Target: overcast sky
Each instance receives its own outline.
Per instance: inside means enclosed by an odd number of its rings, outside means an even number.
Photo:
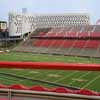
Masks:
[[[0,20],[7,20],[8,16],[8,12],[11,11],[16,11],[21,12],[22,7],[23,8],[27,8],[28,10],[28,12],[37,13],[60,13],[75,12],[85,12],[90,14],[92,23],[96,24],[95,23],[99,18],[100,20],[100,0],[0,0]]]

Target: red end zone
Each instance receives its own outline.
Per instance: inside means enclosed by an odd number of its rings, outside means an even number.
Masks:
[[[52,62],[53,63],[47,62],[9,62],[5,61],[7,62],[0,62],[0,68],[16,68],[20,69],[18,68],[25,69],[43,69],[58,70],[77,70],[84,71],[82,70],[91,71],[100,71],[100,64],[86,64],[72,63],[60,63],[54,62],[56,63]]]

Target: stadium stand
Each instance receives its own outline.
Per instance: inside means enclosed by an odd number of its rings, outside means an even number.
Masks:
[[[98,25],[85,25],[83,26],[69,26],[61,28],[62,27],[53,28],[37,29],[21,44],[23,45],[18,46],[16,50],[18,51],[18,48],[20,48],[20,50],[30,52],[46,53],[57,54],[70,55],[81,56],[98,57],[100,57],[99,53],[100,45],[100,26]]]
[[[38,91],[42,91],[42,92],[44,91],[49,92],[60,93],[64,93],[68,94],[66,93],[77,94],[86,95],[90,96],[88,95],[93,96],[94,95],[95,96],[99,96],[99,93],[91,90],[86,89],[82,89],[74,90],[63,87],[50,88],[50,89],[42,86],[38,86],[40,85],[30,87],[30,88],[25,86],[21,84],[16,84],[8,86],[4,86],[4,88],[2,84],[0,84],[0,88],[3,89],[1,88],[10,89],[21,90],[25,90]]]

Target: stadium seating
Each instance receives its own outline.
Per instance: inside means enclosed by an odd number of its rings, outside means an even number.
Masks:
[[[63,93],[75,93],[71,90],[63,87],[59,87],[57,88],[53,88],[50,90],[48,91],[52,92]]]
[[[61,32],[57,33],[41,33],[37,36],[44,37],[66,37],[73,38],[71,37],[76,38],[74,37],[79,38],[83,38],[81,37],[85,38],[89,37],[96,38],[100,38],[100,32],[69,32],[61,33],[63,32],[59,33]],[[33,35],[33,37],[34,37],[34,36]]]
[[[62,27],[57,28],[41,29],[36,29],[35,34],[31,34],[30,38],[25,41],[20,47],[20,48],[15,49],[18,51],[22,50],[26,52],[33,52],[44,53],[59,54],[70,55],[87,56],[100,57],[99,53],[100,45],[100,24],[99,26],[95,25],[89,25],[87,26],[68,26],[61,28]],[[37,31],[37,35],[36,33]]]
[[[34,86],[29,89],[29,90],[40,91],[48,91],[50,90],[42,86]]]
[[[51,89],[41,86],[32,86],[31,88],[23,85],[21,84],[16,84],[14,85],[6,86],[6,89],[10,88],[8,89],[21,90],[25,90],[23,91],[27,90],[36,91],[46,92],[50,92],[51,94],[51,92],[56,93],[63,93],[67,94],[65,93],[74,94],[87,95],[94,96],[92,95],[96,96],[99,96],[99,93],[91,90],[83,89],[77,89],[79,90],[75,89],[73,91],[73,89],[62,87],[51,88]],[[3,86],[3,85],[2,84],[2,86]],[[3,90],[3,87],[2,88]],[[5,87],[4,86],[4,88],[5,88]]]
[[[0,88],[7,88],[7,86],[2,84],[0,84]]]
[[[18,89],[23,90],[27,90],[28,88],[21,84],[17,84],[9,86],[10,89]]]
[[[90,37],[98,37],[96,38],[100,37],[100,32],[92,32],[90,35]]]
[[[43,37],[48,37],[50,38],[55,37],[55,39],[37,39],[37,40],[33,42],[33,45],[37,47],[56,48],[72,48],[70,47],[77,48],[86,48],[97,49],[99,47],[100,43],[100,41],[98,40],[92,40],[88,39],[88,40],[86,39],[85,41],[85,38],[100,38],[100,34],[99,30],[100,26],[92,25],[88,25],[90,26],[75,26],[71,27],[71,26],[60,28],[51,28],[51,30],[50,30],[46,33],[47,32],[43,33],[45,32],[40,32],[40,34],[38,34],[38,36]],[[62,38],[62,37],[65,38],[65,37],[68,38],[80,38],[78,39],[80,40],[64,39],[56,39],[57,37]],[[81,38],[83,38],[83,39],[79,39]]]
[[[56,48],[60,47],[64,48],[68,48],[72,47],[77,48],[91,48],[95,49],[99,47],[100,47],[100,41],[98,40],[79,40],[75,41],[71,40],[51,40],[47,39],[45,40],[40,40],[34,41],[36,42],[32,44],[34,44],[34,46],[40,47],[38,46],[43,47],[51,47]]]

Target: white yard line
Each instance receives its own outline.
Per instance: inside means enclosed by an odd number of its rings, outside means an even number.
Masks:
[[[55,75],[59,75],[59,74],[63,73],[63,71],[59,71],[61,72],[55,73]],[[43,80],[48,80],[48,77],[47,77]]]
[[[58,82],[67,78],[79,72],[77,71],[72,73],[71,73],[62,78],[59,79],[53,82]]]
[[[90,74],[92,72],[88,72],[84,74],[79,77],[76,77],[79,79]],[[68,84],[70,85],[76,81],[74,80],[70,83]]]
[[[30,72],[22,74],[19,76],[26,77],[28,76],[25,76],[30,74]],[[39,76],[40,76],[41,73],[40,73],[33,75],[34,77]],[[23,82],[25,80],[19,79],[20,82]]]
[[[82,88],[86,88],[87,87],[95,81],[100,78],[100,75],[99,75],[92,80],[83,86]]]

